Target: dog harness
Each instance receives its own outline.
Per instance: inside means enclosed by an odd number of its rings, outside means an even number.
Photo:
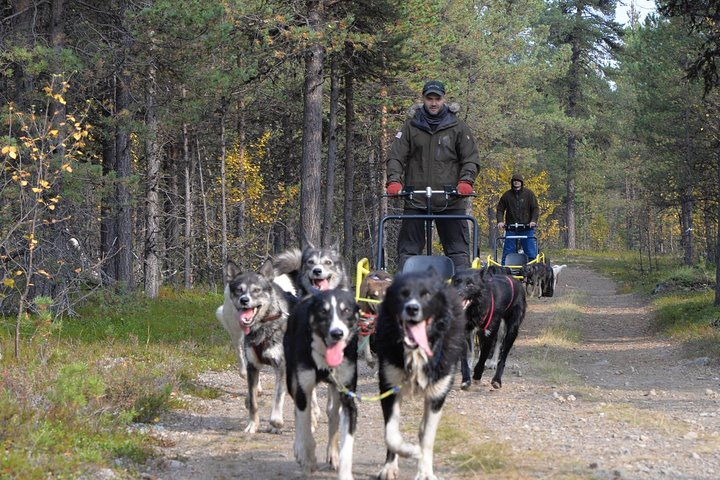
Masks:
[[[264,341],[259,344],[250,344],[257,358],[263,363],[263,356],[262,354],[265,350],[267,346],[268,341]],[[261,323],[273,321],[278,319],[282,317],[283,313],[282,311],[274,315],[263,319]]]
[[[494,296],[491,292],[491,300],[490,307],[487,312],[483,320],[484,324],[483,328],[483,332],[487,331],[490,325],[492,318],[494,310]],[[504,311],[508,310],[512,304],[514,300],[514,286],[511,278],[507,276],[503,276],[508,282],[510,286],[511,290],[511,297],[510,301],[506,307]]]

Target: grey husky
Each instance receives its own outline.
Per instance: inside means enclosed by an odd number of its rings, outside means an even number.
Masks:
[[[282,341],[290,312],[297,299],[273,282],[274,274],[272,262],[268,260],[264,263],[259,272],[242,272],[234,262],[228,260],[225,271],[227,283],[224,294],[224,304],[216,310],[216,316],[230,335],[235,348],[239,366],[245,369],[248,385],[248,392],[246,406],[249,412],[249,420],[245,432],[256,433],[259,423],[258,400],[259,388],[259,373],[262,365],[270,365],[275,371],[275,387],[272,410],[270,418],[271,432],[278,433],[283,425],[283,405],[286,392],[285,363]]]
[[[335,247],[324,247],[318,248],[309,244],[304,250],[294,249],[287,250],[276,257],[274,263],[275,271],[277,278],[286,275],[291,280],[299,297],[318,292],[338,288],[348,290],[350,285],[343,259]]]

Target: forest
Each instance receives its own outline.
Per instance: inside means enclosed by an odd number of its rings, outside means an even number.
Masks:
[[[222,284],[224,262],[231,258],[243,268],[257,268],[265,258],[301,242],[339,246],[348,265],[375,254],[378,218],[399,206],[384,197],[388,146],[428,79],[441,80],[473,133],[482,159],[473,206],[485,252],[495,235],[494,208],[514,172],[521,172],[539,197],[541,248],[635,252],[640,269],[652,269],[659,255],[674,255],[681,265],[715,265],[720,276],[718,225],[720,214],[720,100],[715,60],[720,53],[717,1],[669,0],[641,21],[636,7],[625,26],[614,21],[617,0],[183,0],[2,0],[0,12],[0,316],[21,316],[39,297],[50,298],[54,315],[72,315],[88,293],[102,288],[157,297],[162,286],[180,289]],[[720,290],[716,286],[715,305],[720,307]]]

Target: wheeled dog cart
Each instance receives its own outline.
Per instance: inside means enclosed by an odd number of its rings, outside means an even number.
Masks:
[[[538,249],[538,253],[535,259],[529,260],[528,256],[524,253],[511,253],[506,256],[504,266],[498,260],[498,245],[504,245],[504,242],[510,241],[517,242],[524,239],[532,239],[535,243],[537,248],[538,244],[537,236],[531,235],[517,235],[512,232],[532,229],[529,224],[514,223],[514,224],[505,225],[505,234],[495,238],[494,243],[494,250],[493,254],[488,255],[486,261],[487,266],[496,266],[509,268],[514,277],[523,280],[524,276],[525,267],[545,262],[545,255]]]

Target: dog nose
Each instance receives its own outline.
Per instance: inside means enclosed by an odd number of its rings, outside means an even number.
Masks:
[[[407,315],[411,317],[415,317],[417,316],[420,309],[418,304],[414,303],[410,303],[405,306],[405,311]]]
[[[320,276],[323,272],[322,268],[320,267],[316,267],[312,269],[312,274],[316,276]]]
[[[340,329],[334,329],[330,331],[330,336],[333,340],[337,341],[342,339],[344,334],[342,330]]]
[[[239,300],[241,305],[248,305],[250,301],[249,297],[245,295],[244,295],[239,298]]]

